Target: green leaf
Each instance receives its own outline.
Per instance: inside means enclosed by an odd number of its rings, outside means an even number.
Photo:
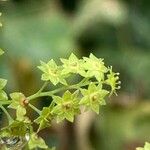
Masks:
[[[43,72],[41,79],[44,81],[50,81],[53,83],[51,84],[57,85],[59,83],[63,83],[61,84],[67,85],[65,78],[64,80],[65,76],[64,77],[61,73],[61,70],[62,72],[61,67],[57,66],[57,65],[53,59],[52,59],[47,63],[46,63],[42,61],[40,62],[41,64],[42,65],[37,67]]]
[[[4,88],[6,86],[7,82],[7,80],[0,78],[0,90]]]
[[[53,109],[53,113],[57,115],[57,122],[59,122],[63,120],[63,119],[67,119],[68,121],[73,122],[74,120],[74,116],[80,113],[79,104],[78,93],[77,91],[72,94],[71,92],[67,90],[63,95],[62,97],[57,96],[53,96],[53,99],[56,104],[56,105]]]
[[[0,47],[0,54],[1,56],[4,52]],[[1,26],[1,22],[0,24]]]
[[[85,89],[81,89],[81,94],[82,92],[83,97],[80,102],[79,104],[85,106],[87,108],[89,108],[96,112],[97,114],[99,113],[99,109],[100,105],[104,105],[105,103],[104,99],[107,95],[109,92],[106,90],[102,89],[102,86],[100,85],[97,86],[93,83],[92,83],[89,85],[87,90]]]
[[[45,142],[41,137],[37,137],[39,136],[35,133],[32,133],[30,139],[28,143],[29,149],[39,148],[43,149],[47,149],[48,147]]]
[[[5,92],[2,90],[0,90],[0,100],[5,100],[3,101],[8,100],[8,96],[7,96],[6,92]]]

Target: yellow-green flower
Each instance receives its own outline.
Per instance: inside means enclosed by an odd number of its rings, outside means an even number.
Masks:
[[[83,57],[83,58],[85,61],[84,67],[86,71],[87,69],[87,77],[95,77],[100,83],[103,79],[104,81],[104,73],[108,72],[108,70],[106,66],[104,64],[103,59],[99,59],[92,54],[90,54],[89,58],[87,57]]]
[[[26,111],[25,105],[27,104],[26,101],[28,100],[26,100],[24,95],[22,93],[16,92],[15,93],[11,93],[10,96],[12,100],[10,101],[12,101],[10,105],[9,104],[9,108],[16,109],[16,114],[17,120],[22,121],[25,119]]]
[[[57,116],[57,122],[59,122],[63,120],[63,119],[67,119],[68,121],[72,122],[74,121],[74,117],[77,113],[78,115],[80,111],[79,108],[79,100],[77,96],[78,96],[78,91],[73,93],[74,94],[70,93],[72,92],[66,91],[62,97],[57,96],[53,96],[53,99],[56,104],[56,105],[53,110],[53,114],[54,112]]]
[[[30,136],[29,142],[28,143],[29,149],[34,149],[39,148],[44,149],[48,149],[48,147],[43,139],[36,134],[37,133],[32,133]]]
[[[55,85],[59,83],[59,82],[65,85],[67,85],[66,80],[63,78],[66,76],[61,75],[61,71],[62,71],[61,67],[57,66],[57,65],[53,59],[52,59],[47,63],[46,63],[42,61],[41,62],[41,66],[38,66],[38,67],[42,72],[43,70],[43,73],[41,79],[44,81],[50,81]]]
[[[105,82],[107,84],[111,86],[111,94],[114,93],[116,94],[116,90],[121,88],[120,87],[121,82],[119,80],[119,76],[118,78],[119,73],[116,73],[112,71],[112,67],[110,67],[109,70],[109,74],[107,74],[107,78]]]
[[[81,89],[81,94],[82,92],[83,97],[80,102],[79,104],[87,107],[88,108],[92,109],[94,111],[98,114],[99,114],[99,109],[100,105],[105,105],[105,101],[104,99],[109,92],[106,90],[102,89],[102,85],[98,85],[97,87],[94,83],[91,83],[88,88],[89,89]]]
[[[38,131],[50,126],[50,121],[51,121],[53,117],[51,111],[52,110],[48,107],[44,107],[39,117],[35,120],[33,121],[35,122],[40,125],[39,126],[39,127]]]
[[[63,67],[62,74],[66,74],[73,73],[80,74],[81,76],[85,76],[86,74],[84,67],[83,68],[84,61],[79,59],[72,53],[69,58],[70,59],[61,59],[62,64],[63,62]]]

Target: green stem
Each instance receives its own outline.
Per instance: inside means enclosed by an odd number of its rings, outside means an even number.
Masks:
[[[0,105],[9,105],[11,102],[11,100],[6,100],[8,101],[4,100],[6,101],[0,101]]]
[[[51,109],[54,107],[55,103],[56,102],[52,101],[49,107]]]
[[[1,104],[0,107],[2,110],[6,115],[8,119],[9,123],[9,125],[14,121],[12,117],[10,115],[5,108],[5,106],[4,108]]]
[[[45,92],[35,93],[35,94],[28,97],[26,98],[30,101],[36,98],[47,96],[52,96],[56,93],[60,92],[61,91],[72,89],[79,89],[77,88],[85,86],[89,84],[89,82],[88,82],[81,84],[79,84],[83,82],[80,82],[80,83],[68,86],[62,87],[52,91]]]
[[[30,101],[37,98],[42,97],[49,96],[53,96],[53,94],[57,93],[64,90],[68,89],[68,87],[64,87],[51,91],[45,92],[37,93],[26,98]]]
[[[41,111],[31,104],[29,102],[29,105],[27,105],[40,115],[41,113]]]
[[[41,93],[48,84],[48,82],[45,82],[41,88],[37,93]]]
[[[84,78],[82,81],[76,84],[72,85],[59,88],[52,91],[44,92],[42,92],[45,87],[46,87],[48,83],[46,82],[45,82],[40,90],[36,93],[26,98],[29,100],[30,101],[37,98],[42,97],[48,96],[52,96],[56,93],[60,93],[59,92],[71,89],[79,89],[79,88],[84,86],[89,85],[90,81],[87,79],[85,80]],[[0,105],[8,105],[13,101],[9,100],[7,101],[2,101],[1,100]],[[96,84],[98,84],[98,82],[93,82]]]

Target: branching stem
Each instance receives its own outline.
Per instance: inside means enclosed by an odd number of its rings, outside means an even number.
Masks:
[[[83,79],[80,83],[76,84],[63,87],[57,89],[52,91],[44,92],[38,92],[26,98],[30,101],[37,98],[42,97],[48,96],[52,96],[56,93],[58,93],[65,90],[74,89],[79,89],[81,87],[88,85],[90,82],[91,81],[83,82]],[[94,82],[97,83],[99,82]]]
[[[31,101],[37,98],[42,97],[49,96],[53,96],[53,95],[62,91],[73,89],[78,89],[82,87],[86,86],[90,84],[90,82],[87,78],[86,81],[84,78],[83,80],[76,84],[70,85],[63,87],[61,87],[57,89],[51,91],[43,92],[42,92],[47,85],[49,83],[47,82],[46,81],[38,92],[28,97],[27,96],[28,101]],[[7,100],[9,101],[2,101],[0,102],[1,106],[5,105],[9,105],[11,102],[11,100]],[[32,109],[36,109],[35,108],[33,105],[29,104],[29,105]],[[93,82],[96,84],[98,84],[98,82]],[[35,111],[38,112],[39,114],[39,111]]]

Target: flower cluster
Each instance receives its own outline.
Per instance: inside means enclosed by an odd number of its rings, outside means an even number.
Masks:
[[[88,89],[81,89],[81,94],[82,92],[83,97],[80,102],[80,104],[84,106],[84,105],[88,108],[90,108],[98,114],[99,114],[99,106],[101,105],[105,105],[105,101],[104,99],[109,92],[106,90],[102,89],[102,84],[100,84],[97,86],[93,83],[91,83],[88,87]]]
[[[9,95],[10,99],[9,101],[7,95],[3,89],[8,81],[0,78],[0,107],[11,121],[7,127],[2,129],[0,135],[1,135],[0,140],[4,141],[6,147],[10,146],[10,141],[12,141],[12,146],[16,146],[20,145],[19,149],[25,145],[20,143],[17,142],[22,140],[22,143],[28,143],[28,149],[33,149],[38,147],[42,149],[50,150],[43,139],[38,136],[38,132],[43,129],[51,125],[52,121],[56,121],[58,123],[64,120],[69,120],[67,121],[73,122],[76,116],[81,113],[81,107],[85,107],[84,111],[91,110],[99,114],[100,105],[106,105],[105,98],[110,95],[117,92],[115,91],[120,88],[119,73],[115,73],[112,71],[112,67],[106,67],[102,59],[97,57],[92,54],[88,57],[84,57],[81,59],[79,59],[72,53],[68,59],[60,58],[61,64],[57,66],[56,62],[52,59],[46,63],[40,60],[40,66],[37,67],[42,71],[41,80],[45,82],[41,89],[36,93],[28,97],[26,97],[23,93],[17,92],[12,93]],[[43,96],[49,96],[53,99],[49,107],[44,107],[40,110],[31,104],[32,100]],[[80,82],[72,85],[69,84],[69,78],[73,75],[80,75],[82,79]],[[27,111],[28,106],[40,115],[33,120],[30,120]],[[55,90],[49,91],[43,91],[49,82],[54,86],[60,83],[61,87],[59,89],[58,85]],[[16,117],[11,117],[3,105],[3,104],[8,105],[8,109],[9,108],[16,110]],[[39,126],[36,132],[34,132],[32,125],[33,122]],[[23,131],[18,132],[17,128]],[[4,53],[0,49],[0,54]],[[64,91],[61,97],[62,90]],[[25,134],[28,133],[28,136]],[[109,86],[110,88],[106,87]]]
[[[105,81],[105,83],[111,86],[112,92],[112,93],[117,91],[115,90],[120,88],[120,86],[117,86],[120,84],[119,77],[118,78],[119,73],[115,73],[112,71],[112,67],[106,67],[103,61],[103,59],[99,58],[98,58],[91,53],[89,57],[83,57],[83,59],[79,59],[72,53],[68,59],[60,59],[63,64],[59,66],[56,63],[52,58],[48,63],[41,61],[41,66],[38,66],[38,67],[43,73],[41,79],[41,80],[46,81],[51,81],[52,84],[55,85],[59,83],[61,83],[65,85],[67,85],[66,78],[67,78],[72,74],[78,74],[85,78],[94,78],[100,83]]]
[[[75,121],[74,120],[74,116],[78,114],[79,114],[80,110],[79,111],[79,106],[78,91],[76,91],[72,94],[71,92],[67,91],[66,91],[62,97],[57,96],[53,96],[54,101],[56,104],[56,105],[53,110],[53,113],[57,115],[57,122],[59,122],[65,119],[66,119],[71,122]]]
[[[99,58],[98,58],[92,54],[91,53],[89,57],[83,57],[82,59],[78,59],[77,56],[72,53],[68,59],[61,59],[59,60],[63,63],[61,65],[57,65],[55,61],[52,59],[47,63],[41,61],[41,66],[37,66],[43,73],[41,77],[42,81],[49,81],[54,85],[58,84],[59,83],[64,84],[67,88],[68,82],[67,84],[67,79],[73,74],[77,74],[84,78],[81,82],[82,83],[78,83],[73,87],[75,91],[72,93],[68,90],[64,93],[62,97],[54,95],[52,95],[53,100],[55,104],[54,105],[52,110],[51,111],[51,117],[55,115],[57,122],[59,122],[65,119],[69,121],[73,122],[76,115],[80,113],[80,107],[82,106],[86,108],[86,110],[90,109],[97,113],[98,115],[100,105],[105,105],[105,99],[108,94],[116,93],[116,90],[120,88],[119,83],[120,85],[119,76],[118,78],[119,73],[115,73],[112,71],[112,67],[106,67],[103,61],[103,59]],[[103,88],[103,84],[109,85],[111,89],[110,91],[107,90]],[[85,88],[87,85],[87,89]],[[47,118],[46,116],[45,114],[45,118]],[[43,121],[42,119],[42,123],[43,125]]]

